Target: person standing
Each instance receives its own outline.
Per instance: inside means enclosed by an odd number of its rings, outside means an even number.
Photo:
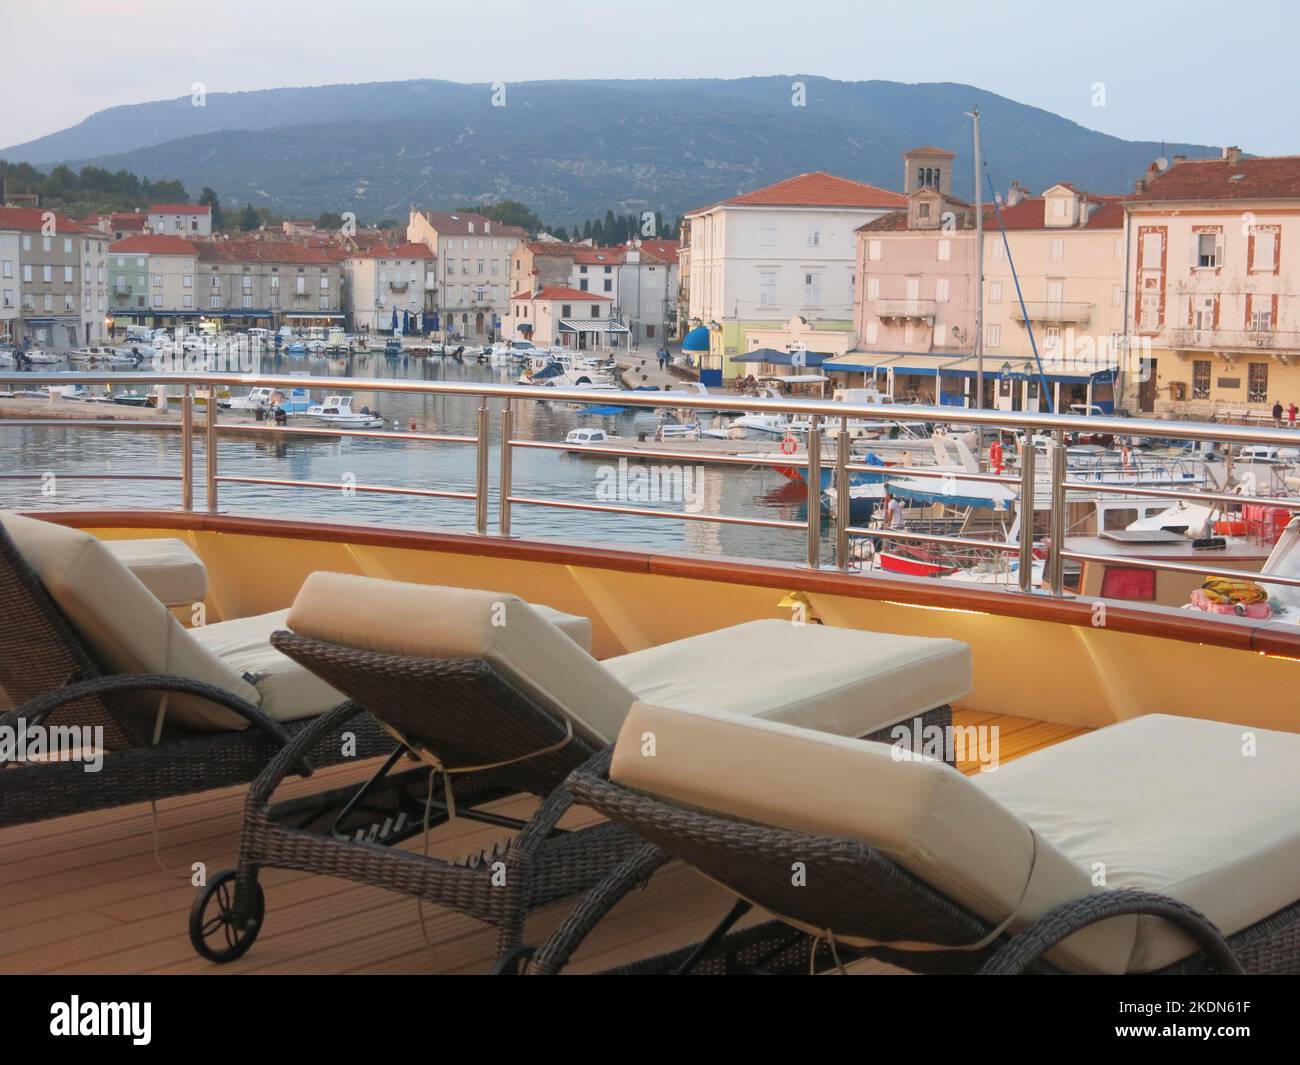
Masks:
[[[1272,409],[1272,414],[1275,428],[1281,428],[1284,410],[1279,398],[1275,403]]]
[[[1300,413],[1300,408],[1293,400],[1288,406],[1287,411],[1288,428],[1295,430],[1296,425],[1297,414]]]

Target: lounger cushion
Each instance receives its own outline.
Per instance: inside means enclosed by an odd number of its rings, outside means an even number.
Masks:
[[[977,788],[1034,826],[1040,834],[1086,870],[1103,862],[1108,887],[1152,890],[1183,901],[1208,916],[1225,935],[1235,933],[1300,899],[1300,792],[1295,783],[1300,762],[1300,735],[1172,716],[1150,714],[1036,752],[974,779]],[[1142,917],[1129,968],[1140,971],[1161,968],[1192,952],[1192,941],[1157,918]]]
[[[840,735],[861,736],[921,712],[955,701],[972,689],[970,647],[957,640],[905,636],[818,625],[798,625],[775,619],[741,624],[603,661],[606,668],[641,699],[660,705],[708,711],[717,710],[794,724]]]
[[[635,696],[535,607],[514,595],[489,591],[417,584],[318,571],[307,577],[290,611],[286,627],[300,635],[377,653],[428,658],[481,658],[497,666],[509,680],[545,702],[554,711],[568,716],[585,739],[605,743],[614,736]]]
[[[202,600],[206,594],[208,585],[206,569],[200,559],[186,543],[173,537],[103,541],[107,550],[138,578],[160,601],[169,606],[187,606]]]
[[[997,925],[1015,910],[1017,931],[1049,908],[1096,891],[1084,870],[1043,837],[1035,840],[1027,823],[951,767],[934,760],[897,760],[894,747],[737,715],[659,707],[639,701],[630,711],[616,744],[610,775],[617,783],[691,807],[771,826],[863,841],[966,908]],[[1136,919],[1123,916],[1070,937],[1048,956],[1057,964],[1088,972],[1124,972],[1134,944]],[[654,757],[643,754],[646,733],[654,735]],[[852,942],[855,930],[835,928],[835,935]]]
[[[276,650],[270,643],[271,633],[287,628],[288,609],[263,615],[220,622],[189,630],[199,644],[255,686],[259,695],[258,707],[274,720],[285,722],[318,715],[342,702],[346,698],[309,670]]]
[[[0,521],[59,607],[101,665],[109,672],[144,674],[171,674],[215,685],[256,705],[259,697],[256,687],[194,640],[169,611],[108,549],[105,543],[83,531],[10,513],[0,513]],[[168,723],[205,730],[245,728],[246,722],[241,716],[196,697],[174,694],[168,697]],[[142,712],[155,713],[161,699],[157,693],[145,692],[123,697]]]

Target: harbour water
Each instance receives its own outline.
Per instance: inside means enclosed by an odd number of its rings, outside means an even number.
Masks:
[[[179,482],[68,478],[66,474],[180,474],[179,434],[54,426],[15,427],[0,419],[0,508],[17,509],[173,508],[180,505]],[[344,484],[474,491],[475,457],[473,446],[354,438],[258,440],[228,438],[220,441],[220,474]],[[517,448],[513,466],[514,495],[603,505],[623,502],[635,507],[797,521],[804,521],[803,489],[770,468],[708,465],[688,468],[692,499],[606,498],[618,460],[607,457],[579,457],[553,451]],[[698,553],[797,561],[806,555],[804,532],[535,506],[515,505],[511,517],[512,534],[523,537],[568,539]],[[339,377],[339,392],[352,395],[354,408],[369,407],[406,428],[460,435],[475,434],[477,401],[469,397],[372,392],[348,387],[347,378],[399,378],[470,383],[510,383],[519,371],[439,358],[386,359],[379,353],[343,358],[283,358],[263,364],[265,373],[309,372],[313,377]],[[468,531],[474,526],[473,502],[327,489],[222,483],[218,489],[221,509],[237,513]],[[599,426],[626,438],[654,431],[658,417],[650,411],[604,416],[545,401],[521,401],[516,406],[514,438],[555,442],[578,426]],[[489,528],[496,529],[500,401],[493,401]],[[203,433],[195,433],[195,507],[203,507]]]

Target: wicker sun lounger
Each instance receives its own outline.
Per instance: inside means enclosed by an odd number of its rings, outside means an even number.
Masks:
[[[274,680],[282,686],[300,672],[291,692],[283,686],[275,693],[300,716],[293,720],[273,720],[264,690],[200,645],[99,540],[79,531],[6,513],[0,520],[0,686],[16,707],[0,714],[0,731],[16,749],[37,734],[98,737],[99,768],[89,773],[90,759],[36,759],[0,765],[0,827],[250,782],[293,737],[305,728],[309,711],[323,712],[344,699],[285,658]],[[349,744],[337,733],[317,731],[310,747],[300,747],[294,771],[386,752],[392,745],[376,724],[357,720]],[[250,620],[210,626],[210,639],[241,632],[247,640]]]
[[[642,846],[636,838],[608,823],[564,833],[556,825],[573,801],[560,785],[568,774],[610,743],[640,692],[648,689],[692,703],[731,696],[760,716],[793,718],[856,735],[876,733],[899,718],[947,721],[947,702],[969,690],[969,654],[964,644],[862,633],[773,622],[735,628],[599,662],[536,610],[512,595],[315,573],[305,583],[274,646],[365,708],[400,741],[388,762],[360,793],[337,792],[330,798],[342,811],[332,826],[296,824],[302,811],[296,803],[271,804],[271,793],[318,731],[342,727],[355,708],[340,709],[316,722],[277,757],[250,792],[238,868],[197,896],[190,931],[197,950],[215,960],[230,960],[246,951],[262,925],[258,870],[265,866],[305,869],[374,884],[464,912],[497,927],[501,953],[518,947],[529,911],[591,888]],[[478,820],[518,832],[508,843],[456,861],[436,860],[393,847],[454,816]],[[543,798],[537,813],[523,823],[483,809],[488,802],[521,792]],[[784,639],[797,682],[778,683],[771,664]],[[395,772],[404,754],[428,763],[420,769]],[[928,663],[924,680],[911,675],[907,663]],[[841,662],[845,649],[856,651],[859,662]]]
[[[700,944],[616,970],[640,973],[810,972],[869,957],[921,973],[1296,973],[1300,968],[1300,840],[1294,829],[1300,807],[1291,772],[1300,755],[1300,735],[1253,730],[1258,754],[1242,758],[1242,728],[1222,723],[1154,715],[1116,725],[1023,757],[973,781],[935,762],[897,762],[872,745],[721,715],[703,715],[637,704],[616,746],[573,773],[565,786],[577,800],[641,837],[644,845],[583,898],[567,920],[537,951],[524,947],[499,961],[500,972],[554,973],[565,967],[583,938],[623,895],[672,858],[684,860],[735,893],[740,900],[712,936]],[[732,933],[727,932],[753,903],[782,918]],[[641,758],[638,739],[648,731],[659,738],[656,758]]]

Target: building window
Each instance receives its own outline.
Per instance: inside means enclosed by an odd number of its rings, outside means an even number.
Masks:
[[[1248,389],[1247,402],[1258,403],[1266,402],[1268,397],[1268,364],[1264,362],[1254,362],[1249,364],[1248,377]]]
[[[820,229],[816,227],[809,227],[807,231],[807,246],[811,248],[816,248],[820,247]]]
[[[775,304],[776,288],[776,274],[773,270],[759,273],[760,304],[764,306],[771,306]]]
[[[1272,320],[1271,305],[1262,309],[1257,307],[1252,309],[1251,322],[1251,330],[1255,332],[1271,332],[1273,323]]]
[[[252,307],[252,300],[251,295],[245,293],[242,297],[242,307],[246,309]]]
[[[588,278],[581,278],[579,282],[579,289],[584,292],[588,291]]]
[[[1000,345],[1000,325],[996,324],[989,324],[986,329],[986,346],[992,348]]]
[[[161,294],[154,294],[152,298],[152,306],[156,308],[162,308],[162,298]]]
[[[330,301],[328,296],[323,295],[319,297],[319,306],[321,310],[328,310],[330,306]]]
[[[612,279],[606,278],[603,282],[604,292],[612,292]]]
[[[1193,365],[1192,396],[1193,400],[1203,400],[1208,399],[1210,394],[1211,368],[1212,364],[1210,360],[1194,360]]]
[[[597,318],[601,316],[601,309],[599,305],[591,305],[591,318]]]
[[[1252,229],[1251,234],[1253,245],[1250,268],[1252,272],[1273,272],[1276,265],[1276,243],[1277,231],[1273,229]]]
[[[1215,268],[1219,267],[1218,241],[1217,234],[1213,232],[1202,232],[1197,235],[1196,254],[1196,263],[1198,268]]]
[[[48,265],[44,265],[42,269],[42,278],[43,282],[48,283],[52,282],[52,266]]]
[[[571,317],[571,305],[561,305],[561,317],[566,318]]]
[[[588,270],[587,265],[579,265],[579,274],[586,274]]]
[[[319,290],[322,292],[328,292],[330,285],[328,276],[322,276],[319,280]]]
[[[988,297],[990,303],[1001,303],[1003,298],[1003,284],[999,281],[989,281]]]
[[[760,247],[771,248],[776,246],[776,227],[775,222],[764,222],[761,227],[760,234]]]
[[[868,240],[868,259],[871,261],[881,261],[881,240]]]
[[[821,305],[821,279],[820,274],[813,272],[805,272],[803,276],[803,305],[807,307],[817,307]]]
[[[878,323],[875,319],[866,324],[866,342],[872,344],[876,343],[878,339]]]
[[[188,309],[193,307],[193,296],[187,293],[183,295],[183,304],[184,308]]]
[[[152,275],[152,286],[155,288],[161,288],[163,283],[162,275]]]
[[[930,203],[920,203],[918,206],[918,219],[923,220],[929,220],[930,216]]]
[[[1124,290],[1122,285],[1117,284],[1112,286],[1112,295],[1111,304],[1115,307],[1119,307],[1123,305]]]
[[[1064,255],[1064,239],[1060,237],[1052,237],[1050,243],[1050,258],[1055,261],[1059,261],[1063,259]],[[1063,205],[1063,201],[1059,201]]]
[[[868,300],[878,300],[880,288],[879,279],[875,277],[867,278],[865,295]]]
[[[936,321],[933,327],[933,345],[936,347],[943,347],[946,343],[946,329],[942,322]]]
[[[948,278],[936,278],[935,293],[936,302],[944,303],[948,301],[950,297],[950,282]]]
[[[946,239],[938,241],[937,252],[938,261],[950,261],[951,257],[951,241]]]

